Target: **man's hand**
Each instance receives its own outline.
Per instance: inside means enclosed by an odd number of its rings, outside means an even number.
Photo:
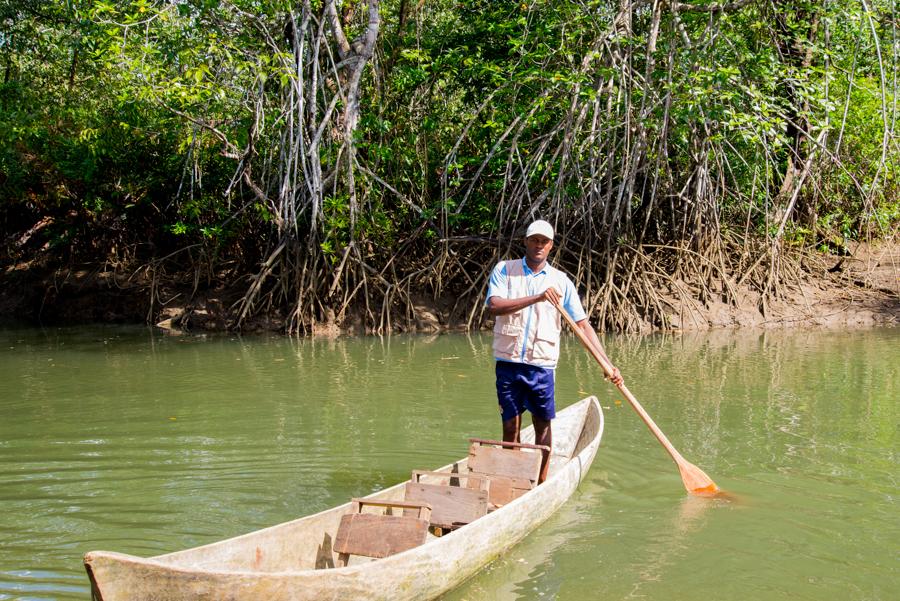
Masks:
[[[537,303],[545,301],[561,306],[562,298],[560,292],[555,288],[551,286],[542,292],[534,295],[513,299],[508,299],[495,296],[489,298],[487,307],[490,314],[494,316],[498,316],[505,315],[519,311]]]
[[[539,301],[545,301],[549,302],[555,306],[561,305],[562,300],[559,291],[555,287],[551,286],[545,290],[541,293]]]
[[[606,380],[607,379],[613,383],[614,385],[619,386],[623,384],[624,380],[618,368],[612,365],[612,376],[607,376]]]
[[[603,346],[594,330],[587,319],[583,319],[575,325],[581,330],[581,339],[590,345],[590,351],[601,364],[608,364],[612,372],[611,375],[605,375],[605,379],[618,386],[625,382],[618,368],[614,366],[605,351]]]

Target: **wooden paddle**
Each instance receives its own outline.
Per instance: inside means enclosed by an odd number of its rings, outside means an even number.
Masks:
[[[687,461],[675,448],[623,383],[617,385],[618,388],[654,435],[668,452],[678,467],[686,490],[691,494],[701,496],[713,496],[718,493],[719,489],[709,476],[696,466]],[[556,302],[551,301],[588,351],[600,365],[608,378],[613,376],[613,368],[609,361],[595,348],[557,300]]]

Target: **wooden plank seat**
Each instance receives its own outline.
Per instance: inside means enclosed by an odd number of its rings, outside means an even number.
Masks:
[[[375,558],[383,558],[420,545],[426,541],[431,513],[431,506],[426,503],[364,499],[353,498],[348,513],[342,516],[333,547],[334,551],[338,553],[338,566],[347,566],[350,554]],[[380,507],[388,509],[419,510],[415,516],[363,513],[364,506]]]
[[[409,501],[429,504],[432,508],[430,523],[437,536],[465,525],[485,515],[488,510],[489,482],[487,478],[472,474],[413,470],[410,482],[406,483],[405,492],[405,499]],[[464,487],[460,486],[460,480],[466,480],[468,486]],[[435,482],[446,480],[446,484]],[[427,482],[422,481],[423,476],[427,478]],[[407,510],[403,513],[409,514],[412,510]]]
[[[489,496],[490,510],[502,506],[534,488],[537,484],[539,478],[542,459],[542,453],[550,454],[550,448],[544,445],[538,445],[471,438],[467,465],[470,473],[487,477],[490,481]]]

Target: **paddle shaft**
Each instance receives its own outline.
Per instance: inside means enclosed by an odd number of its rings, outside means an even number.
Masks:
[[[633,408],[680,468],[687,463],[683,457],[674,447],[637,400],[630,392],[623,382],[616,386],[629,402]],[[573,320],[565,309],[558,303],[553,303],[562,316],[585,347],[602,368],[607,377],[611,378],[613,374],[613,368],[611,364],[587,338],[581,329]]]

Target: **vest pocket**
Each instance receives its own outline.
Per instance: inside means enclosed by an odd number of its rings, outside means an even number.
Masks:
[[[522,325],[506,323],[499,328],[499,332],[501,335],[517,337],[522,333],[523,329]]]
[[[514,356],[519,349],[519,341],[524,328],[520,325],[505,323],[494,329],[494,340],[493,347],[495,352],[499,355],[510,357]]]
[[[536,360],[545,361],[550,360],[555,362],[559,355],[558,340],[547,340],[540,337],[535,338],[533,353],[533,358]]]
[[[559,356],[559,349],[560,329],[554,325],[552,318],[548,319],[541,319],[536,327],[534,346],[532,356],[535,361],[555,363]]]
[[[550,319],[543,319],[539,320],[536,331],[536,340],[554,345],[558,343],[560,338],[560,323],[554,323],[554,321],[551,317]]]

